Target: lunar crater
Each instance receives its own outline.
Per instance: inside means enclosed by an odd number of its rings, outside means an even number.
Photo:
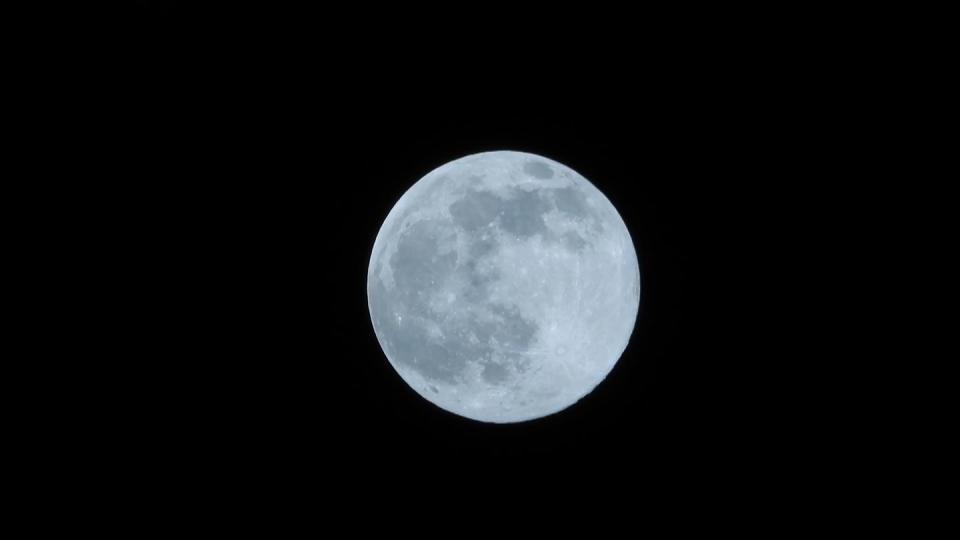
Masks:
[[[535,178],[542,179],[551,179],[554,175],[552,168],[542,161],[529,161],[524,164],[523,169],[525,173]]]

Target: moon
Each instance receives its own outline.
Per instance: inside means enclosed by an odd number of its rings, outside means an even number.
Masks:
[[[557,413],[578,401],[606,378],[626,348],[636,320],[641,295],[638,258],[627,227],[610,201],[589,181],[569,167],[540,155],[512,151],[495,151],[466,156],[440,166],[415,183],[395,204],[378,232],[369,263],[367,285],[368,305],[375,334],[391,366],[415,392],[441,409],[478,421],[497,423],[522,422]]]

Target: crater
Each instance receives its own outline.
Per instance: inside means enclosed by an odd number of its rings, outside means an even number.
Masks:
[[[572,216],[583,218],[589,216],[589,207],[587,204],[585,195],[579,190],[571,187],[553,190],[553,197],[557,209]]]
[[[491,335],[491,343],[506,347],[511,351],[524,351],[534,342],[538,328],[536,324],[522,317],[516,308],[502,305],[494,305],[490,310],[499,319],[495,334]]]
[[[508,368],[501,364],[493,362],[488,362],[483,365],[481,376],[488,383],[496,385],[507,381],[510,374]]]
[[[449,206],[450,213],[455,223],[466,231],[474,231],[491,223],[497,218],[501,201],[497,196],[485,191],[469,191],[466,195]]]
[[[581,235],[574,231],[568,231],[562,235],[564,245],[569,250],[578,252],[583,250],[587,245],[587,243]]]
[[[552,168],[545,163],[540,161],[530,161],[525,163],[523,167],[524,172],[529,175],[539,179],[551,179],[554,175]]]
[[[567,187],[553,190],[551,191],[551,197],[556,208],[559,212],[582,222],[588,226],[591,231],[598,232],[604,230],[604,227],[596,213],[590,205],[586,194],[581,190],[574,187]]]
[[[503,230],[522,238],[530,237],[537,233],[545,232],[546,228],[543,215],[550,207],[549,203],[541,197],[540,193],[520,190],[515,190],[510,198],[503,202],[500,218],[500,225]]]
[[[499,242],[493,237],[484,235],[471,241],[468,250],[469,256],[476,258],[481,258],[494,252],[499,246]],[[472,260],[471,263],[475,264]]]
[[[496,272],[486,273],[480,272],[471,263],[468,267],[468,274],[465,281],[464,288],[461,294],[464,300],[473,304],[482,304],[489,296],[489,286],[500,278]]]

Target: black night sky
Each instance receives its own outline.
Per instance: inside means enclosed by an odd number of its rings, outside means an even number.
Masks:
[[[718,497],[747,478],[775,477],[798,444],[783,429],[796,412],[782,402],[799,349],[781,338],[786,321],[775,308],[803,293],[802,284],[778,276],[776,269],[792,263],[778,250],[786,235],[771,224],[796,207],[806,171],[783,127],[801,121],[807,105],[777,93],[786,82],[772,58],[700,21],[699,31],[655,13],[610,18],[559,12],[555,21],[496,17],[494,8],[441,15],[471,22],[455,32],[440,24],[395,25],[397,13],[379,12],[376,19],[317,7],[294,13],[260,8],[201,9],[188,2],[138,2],[128,10],[112,123],[123,214],[127,275],[137,276],[138,304],[150,306],[150,320],[129,333],[132,366],[124,374],[130,444],[150,454],[151,474],[229,492],[318,490],[371,501],[375,495],[399,505],[409,485],[427,486],[456,498],[458,487],[520,500],[525,493],[573,492],[580,500],[623,489],[643,496],[666,497],[690,491]],[[592,181],[617,206],[633,237],[642,268],[640,316],[628,348],[608,379],[575,406],[548,418],[517,425],[485,425],[446,413],[417,396],[388,365],[373,332],[365,301],[367,264],[377,231],[395,201],[412,183],[437,166],[463,155],[502,148],[537,153],[567,164]],[[496,22],[496,39],[484,39],[476,30]],[[565,39],[552,39],[540,25],[558,30]]]

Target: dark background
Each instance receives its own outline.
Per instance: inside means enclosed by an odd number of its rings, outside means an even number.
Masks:
[[[621,490],[657,499],[694,493],[719,499],[746,486],[757,492],[804,472],[810,450],[789,395],[800,373],[802,341],[783,335],[797,315],[781,308],[805,294],[804,282],[792,278],[803,264],[781,250],[794,236],[785,216],[803,213],[805,195],[823,188],[810,173],[810,152],[832,152],[828,144],[802,136],[817,116],[817,89],[780,67],[793,56],[790,47],[768,50],[762,37],[741,38],[712,24],[710,14],[552,12],[553,18],[503,12],[491,6],[441,14],[447,24],[405,13],[342,14],[320,9],[291,12],[235,5],[229,9],[170,2],[138,2],[129,6],[121,37],[109,44],[115,86],[105,89],[113,164],[102,182],[122,226],[111,228],[123,252],[116,279],[129,283],[129,313],[149,312],[123,321],[131,362],[121,371],[125,438],[152,476],[229,495],[267,491],[282,497],[385,498],[390,505],[405,504],[409,485],[458,497],[536,498],[566,495],[583,502]],[[502,148],[537,153],[566,164],[590,179],[618,208],[634,239],[641,265],[641,307],[631,342],[607,380],[577,404],[551,417],[516,425],[489,425],[447,414],[419,397],[393,371],[379,347],[368,316],[365,286],[368,258],[381,223],[402,193],[431,169],[463,155]]]

